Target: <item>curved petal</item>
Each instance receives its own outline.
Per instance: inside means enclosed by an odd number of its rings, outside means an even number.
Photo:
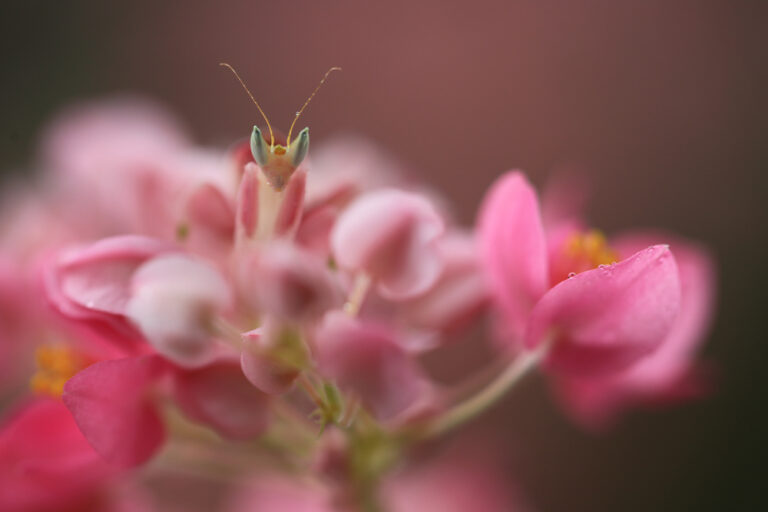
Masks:
[[[190,370],[179,370],[174,375],[174,390],[178,404],[186,415],[211,427],[222,435],[231,439],[250,439],[264,432],[268,424],[268,397],[249,383],[240,369],[240,365],[236,362],[218,362],[200,369]]]
[[[50,510],[62,510],[79,503],[115,475],[115,469],[106,464],[88,443],[78,428],[71,414],[59,400],[45,398],[31,401],[23,405],[10,417],[4,420],[0,435],[0,510],[9,511]]]
[[[390,299],[401,299],[421,293],[434,283],[440,272],[440,260],[437,256],[435,242],[444,230],[443,221],[429,202],[418,194],[392,189],[386,189],[367,194],[357,199],[340,216],[331,233],[331,245],[335,259],[342,268],[354,272],[365,272],[379,282],[381,292]]]
[[[216,349],[210,327],[212,317],[231,307],[232,295],[228,284],[215,268],[205,262],[189,256],[177,254],[157,257],[142,265],[133,275],[131,285],[133,293],[127,306],[127,314],[153,346],[162,354],[176,363],[188,367],[200,366],[213,360]]]
[[[165,429],[158,410],[149,393],[150,389],[166,372],[167,364],[158,355],[143,356],[99,362],[84,369],[69,380],[64,389],[63,399],[89,443],[108,462],[124,467],[136,466],[145,462],[158,450],[165,440]]]
[[[342,388],[359,396],[376,417],[382,420],[392,420],[420,401],[429,391],[426,380],[420,369],[397,341],[394,334],[386,327],[359,321],[340,312],[328,313],[316,335],[316,358],[320,372],[337,383]]]
[[[478,225],[480,249],[485,270],[499,309],[504,321],[519,339],[523,334],[528,316],[535,303],[544,293],[547,287],[547,247],[536,192],[520,171],[512,171],[499,178],[487,194],[481,207]]]
[[[558,284],[541,299],[532,312],[525,339],[526,345],[531,349],[553,336],[553,344],[548,359],[551,370],[569,374],[592,375],[621,370],[658,347],[668,334],[679,311],[680,297],[680,284],[677,266],[668,246],[658,245],[648,248],[619,263],[583,272]]]

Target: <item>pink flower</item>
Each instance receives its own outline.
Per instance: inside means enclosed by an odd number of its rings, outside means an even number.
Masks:
[[[591,375],[622,370],[657,348],[670,331],[679,311],[680,291],[679,274],[673,257],[667,246],[651,246],[615,263],[614,254],[599,236],[588,233],[562,246],[565,250],[550,257],[536,194],[520,172],[511,172],[499,179],[484,202],[479,223],[485,266],[494,290],[498,306],[513,336],[513,341],[522,340],[528,349],[551,340],[548,363],[554,371],[574,375]],[[550,268],[569,268],[573,268],[568,275],[552,277]]]
[[[399,343],[394,332],[386,326],[374,324],[352,318],[340,312],[332,312],[327,315],[315,336],[315,355],[320,372],[326,377],[333,380],[344,390],[358,395],[378,419],[385,421],[391,421],[410,414],[412,408],[425,405],[431,391],[428,382],[421,370]]]
[[[680,311],[670,331],[659,348],[622,372],[601,378],[561,378],[558,383],[559,393],[567,407],[580,422],[592,427],[600,427],[608,425],[627,407],[637,404],[650,405],[679,400],[700,394],[708,387],[703,380],[700,369],[693,361],[695,353],[705,336],[713,308],[715,283],[713,263],[704,249],[685,241],[665,234],[640,233],[621,237],[614,244],[621,254],[629,254],[653,240],[669,240],[679,268],[681,285],[681,300]]]
[[[204,262],[186,255],[173,254],[159,256],[148,261],[138,268],[131,277],[131,296],[125,307],[126,314],[139,329],[153,347],[167,358],[182,366],[193,367],[205,364],[213,360],[217,353],[217,346],[214,342],[212,330],[216,317],[232,307],[233,299],[229,285],[216,269]]]
[[[429,202],[417,194],[391,189],[384,189],[361,196],[346,209],[336,223],[331,234],[331,243],[334,257],[341,268],[349,271],[366,273],[377,282],[380,292],[389,299],[402,299],[414,296],[425,291],[434,284],[440,274],[441,262],[435,245],[444,228],[443,221]]]
[[[135,271],[144,263],[156,255],[179,250],[169,243],[145,237],[128,235],[103,239],[89,246],[63,252],[48,264],[44,274],[46,295],[53,307],[66,318],[101,334],[130,351],[141,351],[142,337],[126,318],[125,309],[130,297],[130,281]]]

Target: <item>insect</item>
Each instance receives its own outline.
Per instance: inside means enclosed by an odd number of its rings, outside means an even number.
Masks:
[[[220,65],[229,69],[235,76],[259,111],[266,123],[270,139],[268,145],[259,127],[254,125],[250,140],[251,151],[254,159],[261,168],[269,184],[278,191],[283,189],[295,170],[305,158],[309,147],[309,127],[304,127],[292,143],[291,139],[293,130],[298,119],[331,73],[335,71],[340,71],[341,67],[333,67],[328,70],[320,82],[295,115],[288,132],[285,146],[275,143],[275,136],[271,125],[265,113],[235,69],[230,64],[222,62]]]

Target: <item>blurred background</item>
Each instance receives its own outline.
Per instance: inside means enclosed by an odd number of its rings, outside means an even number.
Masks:
[[[484,428],[497,436],[511,476],[541,511],[754,510],[768,508],[765,488],[768,447],[766,314],[766,185],[768,101],[768,3],[759,1],[535,1],[481,0],[457,2],[435,0],[374,2],[309,0],[286,2],[239,1],[133,2],[8,0],[0,8],[1,73],[0,86],[2,178],[33,171],[38,137],[47,120],[69,102],[121,92],[144,94],[170,107],[201,143],[224,145],[248,134],[258,114],[231,75],[216,65],[224,59],[237,67],[276,126],[286,129],[294,113],[329,66],[341,66],[305,113],[302,125],[311,126],[313,144],[340,132],[361,132],[410,165],[420,178],[433,184],[454,203],[460,221],[470,225],[485,189],[503,170],[522,167],[539,186],[558,168],[580,169],[592,182],[591,220],[609,233],[632,226],[658,226],[706,242],[717,254],[721,275],[718,318],[704,357],[718,365],[719,385],[712,398],[664,411],[635,413],[606,435],[587,434],[567,421],[541,382],[531,381],[486,419]]]

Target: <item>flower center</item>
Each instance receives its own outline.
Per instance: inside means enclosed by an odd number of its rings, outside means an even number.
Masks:
[[[30,386],[34,392],[58,397],[62,394],[65,383],[80,370],[88,366],[89,362],[80,354],[68,346],[60,345],[45,345],[37,348],[35,354],[37,370],[30,382]]]
[[[595,268],[601,265],[607,265],[619,261],[619,255],[608,243],[604,234],[596,229],[585,232],[577,232],[567,237],[555,257],[557,259],[553,263],[551,276],[553,284],[557,283],[574,274]]]

